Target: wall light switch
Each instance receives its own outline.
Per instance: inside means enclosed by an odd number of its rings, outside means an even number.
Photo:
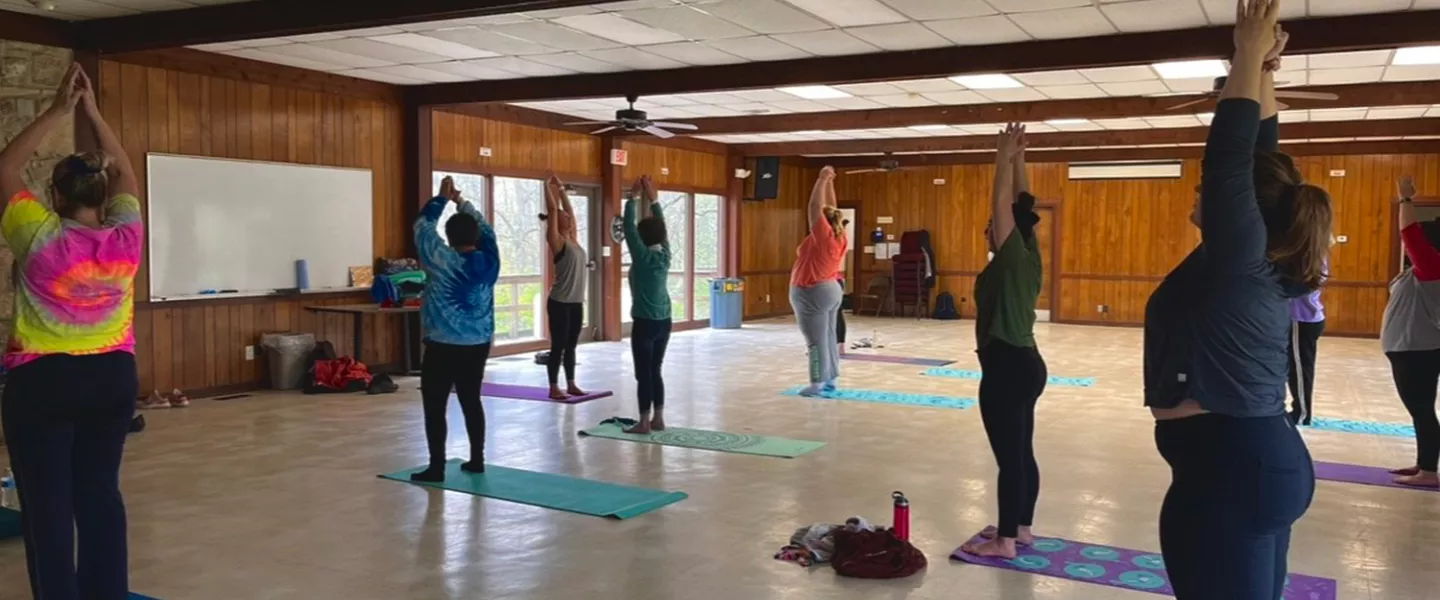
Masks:
[[[661,170],[661,174],[667,176],[670,174],[670,170],[666,167],[662,167]]]
[[[607,258],[612,255],[612,251],[611,246],[605,244],[602,248],[602,256]]]
[[[245,361],[251,361],[255,360],[255,346],[249,345],[245,347]]]
[[[488,147],[479,147],[479,156],[484,157],[491,157],[493,154],[493,150]]]

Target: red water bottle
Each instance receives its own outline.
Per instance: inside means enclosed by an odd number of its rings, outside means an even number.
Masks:
[[[894,500],[893,515],[893,528],[897,538],[908,541],[910,534],[910,503],[903,493],[899,491],[891,493]]]

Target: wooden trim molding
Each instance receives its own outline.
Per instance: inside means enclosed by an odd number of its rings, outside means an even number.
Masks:
[[[76,46],[76,34],[74,25],[62,20],[8,11],[0,7],[0,39],[55,47],[72,48]]]
[[[458,173],[463,173],[493,177],[496,176],[545,180],[551,175],[551,171],[540,169],[531,169],[507,167],[495,167],[463,162],[437,160],[432,162],[434,170]],[[568,183],[592,186],[597,186],[601,184],[601,180],[589,175],[566,173],[553,173]],[[427,178],[426,184],[430,183]]]

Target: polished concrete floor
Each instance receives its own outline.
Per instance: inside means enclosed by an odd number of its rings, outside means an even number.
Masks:
[[[687,492],[689,499],[628,521],[610,521],[378,480],[374,475],[424,462],[420,407],[413,382],[395,396],[310,397],[275,394],[149,413],[149,430],[131,439],[122,476],[130,511],[133,588],[167,600],[246,599],[746,599],[1144,599],[1149,594],[952,563],[946,554],[993,518],[993,465],[976,412],[783,397],[776,392],[805,378],[802,340],[790,321],[767,321],[736,331],[701,331],[675,335],[666,365],[670,424],[827,441],[823,449],[794,461],[576,437],[576,431],[611,416],[635,412],[628,343],[591,343],[580,350],[582,384],[615,390],[617,396],[576,406],[487,398],[490,460],[493,464]],[[1037,449],[1044,479],[1036,533],[1133,548],[1158,549],[1156,518],[1169,473],[1153,447],[1151,418],[1141,405],[1139,329],[1041,325],[1037,334],[1053,375],[1098,378],[1094,388],[1050,387],[1038,408]],[[1440,494],[1320,482],[1314,505],[1295,531],[1291,571],[1337,579],[1342,599],[1404,600],[1440,597]],[[888,523],[891,490],[904,490],[913,501],[913,539],[931,560],[927,571],[904,581],[860,581],[771,559],[797,526],[859,515]],[[1406,423],[1375,340],[1323,339],[1316,402],[1321,416]],[[853,319],[852,339],[878,331],[886,353],[957,359],[959,368],[976,368],[971,322]],[[1343,433],[1306,432],[1315,459],[1396,467],[1412,463],[1412,440]],[[846,361],[842,381],[848,387],[974,396],[978,382],[918,376],[919,367]],[[0,542],[0,598],[26,598],[22,547],[16,540]],[[520,358],[491,361],[490,380],[541,384],[544,369]],[[451,455],[467,455],[458,407],[451,406]]]

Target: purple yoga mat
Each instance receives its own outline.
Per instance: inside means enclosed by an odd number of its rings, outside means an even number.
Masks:
[[[886,363],[941,367],[952,364],[957,361],[951,360],[909,357],[867,354],[846,353],[840,357],[844,360],[851,360]]]
[[[1316,478],[1322,480],[1378,486],[1420,491],[1438,492],[1440,488],[1410,486],[1398,484],[1393,482],[1394,475],[1382,468],[1349,464],[1322,462],[1316,461],[1314,465]]]
[[[1031,547],[1021,547],[1017,558],[1013,560],[991,557],[981,558],[966,553],[957,548],[950,557],[969,563],[1157,594],[1175,595],[1164,570],[1163,559],[1160,554],[1058,539],[1041,538]],[[1291,573],[1283,596],[1284,600],[1336,600],[1338,584],[1333,580]],[[971,542],[984,541],[977,535]]]
[[[549,388],[490,382],[483,382],[482,395],[487,396],[549,402],[564,404],[576,404],[614,395],[612,391],[595,391],[582,396],[573,396],[563,400],[557,400],[549,398]]]

